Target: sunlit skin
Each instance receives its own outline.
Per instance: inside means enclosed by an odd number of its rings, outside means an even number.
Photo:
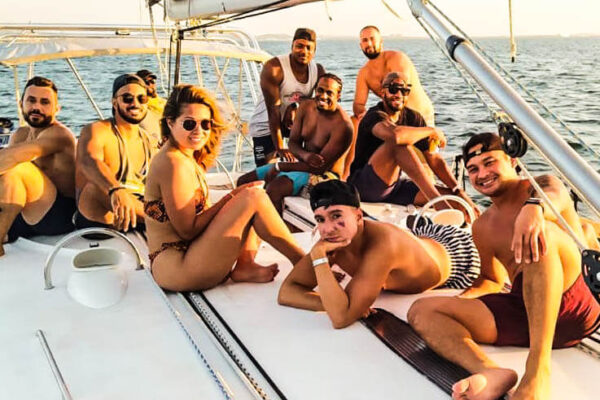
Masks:
[[[514,181],[518,176],[515,169],[516,160],[512,159],[502,150],[487,151],[481,155],[471,159],[466,166],[466,168],[471,184],[476,190],[485,195],[491,197],[497,197],[503,195],[505,191],[510,189],[506,187],[506,181]],[[482,145],[473,146],[473,151],[480,150]]]
[[[305,39],[297,39],[292,42],[291,53],[291,60],[303,65],[308,65],[312,60],[314,56],[316,48],[316,43]]]
[[[482,400],[500,398],[518,382],[518,375],[514,370],[499,367],[478,345],[495,343],[499,335],[493,314],[483,301],[478,298],[484,295],[501,291],[507,278],[513,279],[522,273],[523,285],[523,301],[527,311],[530,347],[525,372],[510,399],[550,399],[551,348],[562,294],[572,286],[580,274],[580,254],[574,242],[556,223],[556,218],[548,207],[523,203],[533,194],[531,184],[516,173],[514,160],[499,149],[472,156],[466,164],[470,182],[477,191],[491,198],[492,204],[473,224],[473,235],[481,260],[481,276],[457,298],[424,298],[414,303],[408,313],[409,323],[437,353],[469,370],[473,375],[453,385],[453,399]],[[550,201],[580,238],[584,239],[581,224],[565,186],[557,178],[546,175],[535,178]],[[470,148],[468,152],[477,152],[483,145],[478,144]]]
[[[261,73],[260,82],[261,89],[267,110],[271,136],[276,151],[266,155],[266,160],[270,161],[277,157],[277,156],[286,161],[295,161],[295,158],[289,149],[285,148],[282,134],[281,125],[283,123],[287,125],[291,124],[291,115],[284,118],[282,118],[280,86],[284,79],[284,72],[278,57],[274,57],[267,61],[264,65]],[[301,83],[307,83],[309,80],[309,68],[314,56],[316,48],[316,43],[305,39],[297,39],[292,42],[291,51],[289,55],[290,65],[295,79]],[[317,63],[317,73],[320,77],[324,72],[323,67]],[[307,99],[312,94],[306,93]],[[286,114],[287,110],[282,113]]]
[[[382,47],[382,40],[380,32],[372,28],[363,29],[360,33],[360,47],[363,52],[368,58],[372,59],[377,57],[381,53]]]
[[[151,97],[157,97],[156,78],[155,78],[148,76],[148,77],[144,79],[145,83],[146,83],[148,95]]]
[[[296,264],[281,286],[278,299],[280,304],[297,308],[318,311],[326,311],[334,328],[344,328],[369,313],[369,309],[383,288],[398,293],[419,293],[437,286],[446,281],[450,273],[450,258],[444,247],[432,239],[416,236],[391,224],[364,219],[362,210],[348,205],[321,206],[313,211],[320,237],[319,241],[314,244],[309,254]],[[335,264],[352,278],[344,288],[336,280],[340,277],[331,269]],[[315,267],[312,263],[324,258],[328,261]],[[318,294],[314,289],[318,286]]]
[[[147,102],[145,103],[140,102],[139,96],[147,95],[147,90],[139,85],[135,84],[129,84],[120,88],[112,100],[112,104],[116,111],[116,115],[131,124],[139,124],[145,117],[148,111],[148,107]],[[133,96],[134,100],[130,105],[123,100],[124,95],[129,95]]]
[[[338,103],[341,97],[341,88],[338,82],[332,79],[320,79],[315,90],[315,99],[317,107],[320,111],[331,112],[336,111]]]
[[[146,158],[144,134],[139,125],[148,112],[147,95],[146,87],[134,83],[130,83],[119,88],[111,100],[114,111],[114,124],[126,145],[127,154],[120,154],[121,151],[118,140],[110,119],[103,120],[84,126],[81,132],[77,147],[78,154],[76,183],[79,190],[78,207],[80,213],[89,220],[111,225],[119,230],[126,231],[131,227],[135,228],[138,222],[143,220],[143,204],[133,193],[132,189],[120,189],[107,194],[111,188],[119,187],[122,183],[117,180],[117,173],[121,165],[122,157],[127,157],[129,167],[131,171],[141,171]],[[152,154],[156,151],[157,145],[156,139],[149,135],[150,150]],[[128,104],[124,99],[131,96],[134,100]]]
[[[34,128],[43,128],[50,125],[54,122],[55,115],[59,112],[60,108],[57,96],[51,87],[40,87],[32,85],[28,87],[23,97],[22,104],[23,115],[28,124]]]
[[[328,242],[348,245],[352,239],[356,234],[360,226],[361,230],[363,224],[362,217],[362,211],[357,208],[340,205],[334,205],[330,207],[320,207],[314,211],[314,216],[321,239]]]
[[[343,168],[343,155],[348,150],[352,137],[352,127],[350,119],[338,103],[341,96],[341,86],[336,80],[325,75],[318,80],[314,98],[301,102],[290,134],[289,148],[293,155],[299,161],[293,162],[278,162],[279,172],[273,166],[264,177],[267,184],[266,189],[277,210],[282,213],[284,197],[294,194],[293,181],[286,176],[280,176],[280,172],[286,172],[297,171],[320,175],[330,171],[341,175]],[[257,171],[252,171],[238,178],[238,185],[258,180]]]
[[[74,181],[75,157],[75,138],[72,132],[55,119],[60,109],[57,94],[51,87],[39,86],[34,85],[27,86],[23,94],[21,105],[27,126],[19,127],[10,137],[10,145],[0,151],[0,256],[4,254],[3,243],[9,230],[15,219],[20,213],[25,221],[31,225],[37,224],[43,218],[53,205],[58,194],[67,197],[73,198],[75,194]],[[73,210],[64,210],[68,213]]]
[[[169,119],[167,122],[170,128],[173,137],[179,149],[191,156],[195,150],[200,150],[206,143],[210,136],[211,112],[209,107],[203,104],[193,103],[195,104],[186,104],[182,106],[181,115],[175,120]],[[186,130],[183,125],[186,121],[195,121],[196,125],[192,131]]]

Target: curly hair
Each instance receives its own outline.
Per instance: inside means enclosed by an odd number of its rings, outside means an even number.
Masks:
[[[211,132],[208,140],[201,150],[195,151],[194,156],[197,162],[204,170],[208,170],[214,163],[218,155],[221,137],[226,129],[226,125],[217,106],[215,98],[205,89],[200,87],[188,84],[183,84],[175,86],[166,103],[161,120],[161,129],[162,145],[171,138],[171,131],[166,120],[175,120],[181,115],[182,109],[185,104],[204,104],[210,109],[211,115]]]

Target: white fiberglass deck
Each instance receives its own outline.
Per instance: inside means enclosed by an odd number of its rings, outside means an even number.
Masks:
[[[62,249],[55,260],[53,271],[54,290],[44,290],[43,265],[51,246],[20,239],[13,244],[5,245],[7,254],[0,259],[0,339],[2,346],[0,355],[0,399],[43,399],[60,398],[59,390],[36,334],[39,329],[43,331],[60,370],[73,397],[90,399],[175,398],[188,398],[216,399],[224,397],[201,359],[170,312],[163,295],[153,282],[148,270],[134,270],[135,263],[132,256],[125,256],[121,264],[128,267],[128,289],[122,300],[114,306],[103,309],[91,309],[73,301],[65,289],[71,261],[76,251],[72,249]]]
[[[444,399],[449,397],[394,354],[369,331],[358,322],[345,329],[337,330],[333,329],[326,314],[279,306],[276,302],[278,289],[292,266],[268,245],[262,245],[257,261],[265,264],[273,262],[279,262],[280,272],[274,282],[265,284],[245,284],[229,283],[205,292],[206,296],[286,396],[290,399],[372,399],[379,398]],[[556,400],[571,399],[598,399],[597,390],[592,384],[600,371],[600,362],[577,348],[553,351],[552,376],[552,398]],[[405,296],[391,293],[382,293],[374,307],[381,307],[404,319],[411,303],[418,297],[434,295],[454,295],[456,291],[447,290],[441,291],[436,290],[422,295]],[[501,365],[515,369],[519,374],[523,372],[528,349],[511,347],[499,348],[485,346],[485,350]],[[305,249],[310,249],[310,233],[296,234]]]

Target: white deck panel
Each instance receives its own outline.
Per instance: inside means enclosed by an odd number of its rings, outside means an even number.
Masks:
[[[279,286],[292,267],[290,263],[269,246],[263,243],[257,259],[261,263],[279,262],[280,272],[274,282],[265,284],[248,284],[230,283],[205,292],[207,297],[283,392],[290,399],[355,399],[396,398],[400,395],[412,399],[428,399],[449,398],[444,393],[392,352],[365,327],[358,323],[341,330],[334,330],[326,314],[279,306],[276,302]],[[600,371],[600,362],[580,350],[574,349],[553,350],[552,399],[598,399],[597,390],[593,384]],[[413,301],[420,297],[434,295],[452,295],[458,292],[450,290],[436,291],[418,295],[401,295],[390,293],[382,293],[375,304],[406,320],[406,313]],[[527,352],[525,348],[484,346],[485,350],[501,365],[515,369],[519,374],[523,373]],[[310,233],[295,234],[307,251],[310,244]]]
[[[207,399],[224,398],[218,387],[169,310],[146,270],[133,271],[133,257],[124,257],[123,264],[132,266],[128,273],[128,289],[123,299],[112,307],[96,310],[81,305],[70,298],[65,288],[70,263],[75,251],[67,249],[61,250],[56,259],[52,273],[55,289],[43,290],[43,264],[51,247],[19,238],[15,244],[4,245],[7,253],[0,261],[0,338],[2,345],[0,356],[0,399],[33,399],[60,398],[60,392],[35,334],[38,329],[43,330],[61,372],[74,398],[99,399],[121,399],[142,398],[157,399],[189,397]]]

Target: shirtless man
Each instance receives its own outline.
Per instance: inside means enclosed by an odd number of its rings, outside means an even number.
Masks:
[[[156,149],[156,141],[149,137],[139,126],[146,115],[148,99],[146,85],[139,76],[131,74],[124,74],[116,78],[113,84],[113,95],[112,100],[113,118],[92,123],[82,129],[77,148],[76,186],[78,193],[78,215],[75,222],[78,228],[93,226],[108,226],[126,232],[130,227],[136,228],[138,222],[142,222],[144,217],[142,200],[144,193],[145,179],[151,157]]]
[[[429,221],[412,228],[412,233],[401,229],[394,225],[364,218],[357,191],[352,185],[338,180],[330,180],[316,185],[310,192],[310,202],[321,238],[313,247],[311,251],[298,262],[281,286],[278,299],[280,304],[315,311],[326,311],[334,328],[344,328],[367,314],[371,306],[382,289],[408,294],[422,292],[436,287],[467,288],[479,274],[479,258],[470,234],[455,227],[434,224]],[[336,264],[352,278],[345,288],[340,285],[330,267]],[[318,286],[318,293],[313,290]]]
[[[517,175],[515,168],[516,162],[503,152],[500,139],[496,134],[484,133],[472,137],[463,148],[463,154],[470,181],[476,190],[492,199],[492,204],[473,225],[473,237],[481,258],[481,275],[472,286],[457,297],[424,298],[414,303],[408,314],[409,322],[434,351],[472,372],[472,376],[455,384],[453,388],[453,399],[499,399],[517,383],[518,377],[514,370],[499,367],[481,349],[477,343],[530,347],[524,375],[511,400],[550,399],[551,349],[573,346],[597,328],[600,315],[600,307],[585,284],[581,275],[581,255],[573,239],[557,225],[555,215],[537,196],[530,183]],[[581,242],[585,242],[580,220],[574,208],[568,192],[558,178],[546,175],[537,177],[536,180],[553,205],[576,233]],[[511,293],[500,293],[507,276],[512,281]]]
[[[284,196],[296,195],[301,191],[302,187],[309,183],[312,175],[326,175],[330,177],[332,172],[339,179],[343,168],[343,156],[349,147],[352,136],[352,127],[350,119],[338,103],[341,96],[342,82],[340,78],[332,74],[326,73],[319,78],[315,92],[315,98],[301,103],[298,109],[296,118],[292,127],[289,144],[289,148],[293,155],[299,161],[291,162],[279,162],[262,166],[238,179],[238,185],[257,180],[266,180],[266,190],[277,209],[281,214]]]
[[[370,90],[383,100],[384,94],[384,89],[381,84],[384,78],[389,72],[398,71],[402,73],[412,87],[410,93],[407,97],[407,106],[422,115],[427,126],[434,127],[434,109],[431,101],[421,85],[418,74],[410,58],[401,51],[382,51],[383,43],[379,29],[374,26],[367,26],[360,30],[360,46],[365,56],[369,59],[359,71],[356,81],[355,97],[353,103],[353,122],[356,135],[358,124],[367,111],[366,104]],[[348,154],[346,164],[346,176],[354,155],[355,138]]]
[[[383,95],[382,101],[368,111],[360,122],[356,143],[356,152],[348,181],[355,185],[364,201],[393,203],[402,205],[413,204],[421,205],[441,194],[455,194],[466,200],[477,213],[477,207],[460,187],[447,164],[435,147],[445,147],[445,137],[439,128],[426,126],[420,114],[406,106],[408,97],[413,90],[404,74],[398,72],[389,72],[382,80]],[[428,171],[429,168],[447,187],[436,187],[433,178]],[[400,178],[403,170],[410,179]],[[418,153],[423,155],[427,168],[423,164]],[[437,203],[436,208],[442,208],[446,205]]]
[[[10,243],[20,237],[29,237],[35,235],[53,235],[65,233],[73,230],[72,217],[75,210],[74,172],[75,168],[75,137],[69,129],[55,119],[60,109],[57,94],[57,87],[51,80],[41,77],[33,77],[26,84],[21,101],[21,106],[27,126],[19,128],[11,135],[8,147],[0,150],[0,256],[4,254],[2,243],[7,238]]]
[[[288,137],[294,116],[293,110],[301,100],[310,98],[318,78],[324,73],[323,67],[313,61],[316,48],[316,35],[313,30],[305,28],[298,28],[293,37],[291,53],[275,57],[269,60],[264,64],[261,74],[261,86],[263,97],[259,102],[250,122],[250,134],[253,139],[255,160],[257,167],[261,166],[279,157],[285,161],[294,161],[293,153],[284,146],[283,137]]]

